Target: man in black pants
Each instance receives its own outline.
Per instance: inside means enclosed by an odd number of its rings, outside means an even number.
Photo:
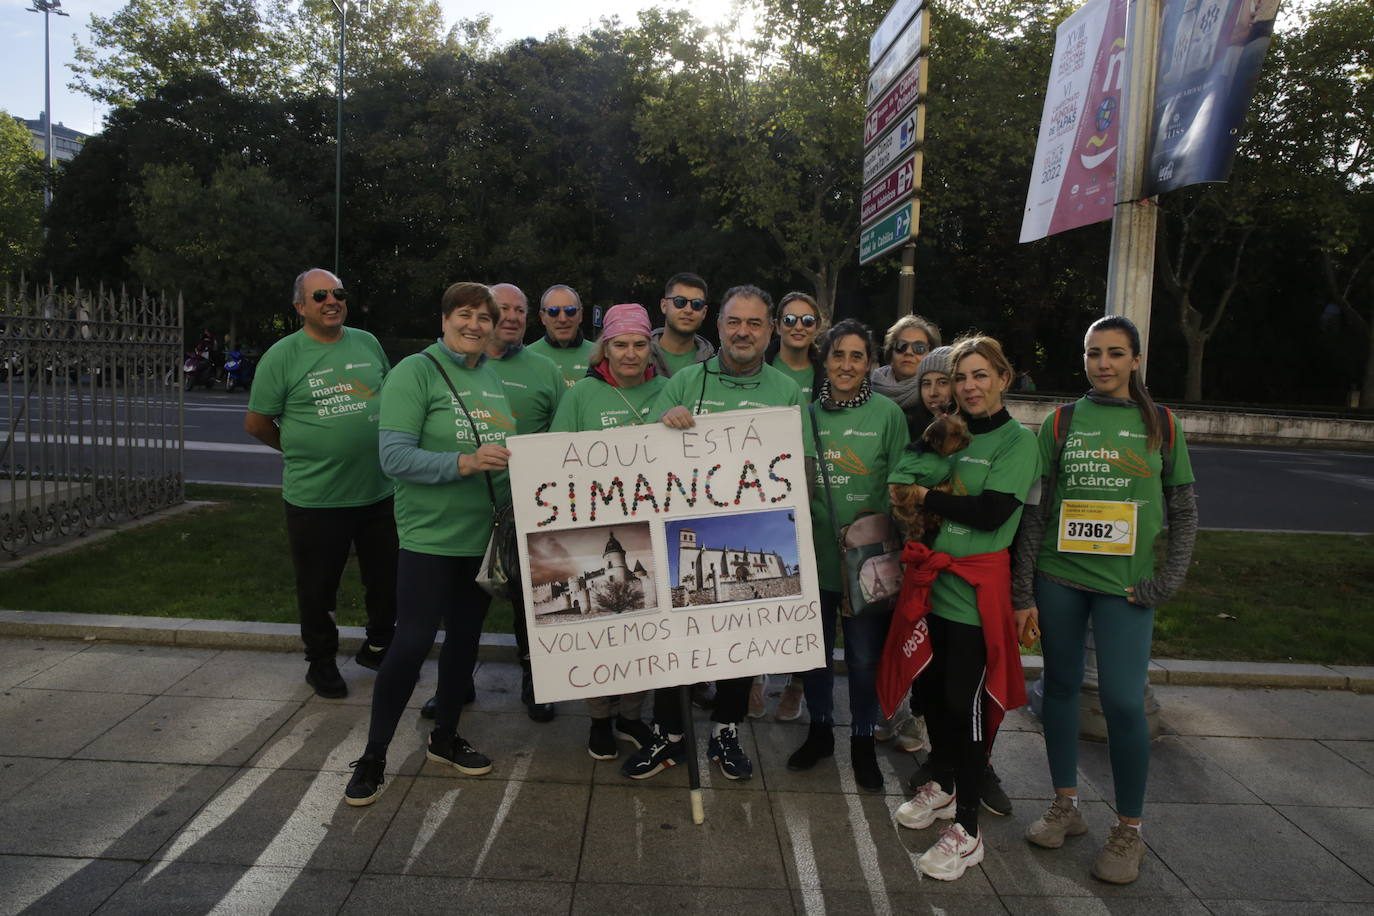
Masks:
[[[343,698],[349,692],[337,666],[338,633],[334,617],[338,585],[351,549],[356,550],[367,610],[367,638],[355,657],[358,664],[377,670],[393,636],[396,613],[396,571],[398,543],[393,513],[393,484],[381,471],[378,449],[378,420],[381,386],[391,366],[374,335],[345,325],[347,294],[336,275],[318,268],[300,273],[293,288],[293,304],[304,325],[269,348],[258,365],[244,422],[245,432],[284,454],[282,489],[288,538],[295,574],[302,636],[309,665],[305,680],[324,698]]]

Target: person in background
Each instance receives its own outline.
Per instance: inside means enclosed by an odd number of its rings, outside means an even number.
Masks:
[[[1077,786],[1080,692],[1084,675],[1086,627],[1091,623],[1097,660],[1101,706],[1106,722],[1117,818],[1091,871],[1099,880],[1120,885],[1136,881],[1146,850],[1140,833],[1151,744],[1144,703],[1155,609],[1181,586],[1190,564],[1198,523],[1192,467],[1182,432],[1169,412],[1157,408],[1140,378],[1141,340],[1135,324],[1120,315],[1094,321],[1085,336],[1083,361],[1091,389],[1070,408],[1051,413],[1042,424],[1038,446],[1045,471],[1039,505],[1028,506],[1017,541],[1013,599],[1017,617],[1038,622],[1044,654],[1044,736],[1055,797],[1049,809],[1025,830],[1028,842],[1052,850],[1089,829],[1079,809]],[[1074,529],[1072,514],[1117,515],[1109,544]],[[1088,454],[1120,470],[1108,475],[1080,475],[1073,469]],[[1168,519],[1168,551],[1162,569],[1155,566],[1155,545]]]
[[[303,271],[293,283],[293,303],[303,327],[277,342],[263,355],[257,367],[244,422],[245,432],[283,454],[282,495],[307,667],[306,680],[322,698],[344,698],[349,690],[335,662],[340,640],[334,617],[339,584],[351,550],[356,552],[367,614],[366,639],[354,658],[358,664],[375,670],[380,666],[391,642],[396,616],[397,533],[393,514],[393,486],[379,464],[377,423],[381,389],[391,366],[377,339],[368,332],[346,326],[348,295],[337,276],[321,268]]]
[[[887,480],[908,445],[905,418],[893,401],[872,392],[868,376],[877,352],[870,329],[855,320],[841,320],[825,336],[819,352],[827,375],[818,388],[817,401],[809,406],[819,443],[818,470],[829,478],[829,486],[816,485],[810,503],[826,664],[803,674],[810,722],[807,738],[787,759],[789,770],[807,770],[834,753],[833,657],[837,616],[843,628],[845,659],[849,679],[850,758],[856,784],[867,791],[881,792],[884,781],[876,759],[874,730],[879,717],[876,671],[892,617],[891,611],[853,616],[843,604],[843,572],[834,534],[863,512],[887,512],[889,503]]]
[[[709,308],[706,282],[694,273],[682,272],[674,275],[667,281],[660,306],[664,319],[663,327],[653,330],[650,336],[652,361],[657,374],[666,379],[674,373],[696,362],[704,361],[714,355],[714,346],[697,332],[704,323]]]
[[[892,325],[884,338],[883,351],[888,364],[874,369],[871,375],[872,389],[896,402],[906,415],[911,442],[918,441],[932,417],[923,405],[917,371],[925,355],[941,344],[940,332],[934,324],[921,316],[907,314]]]
[[[647,311],[639,304],[621,304],[610,307],[605,316],[602,334],[593,351],[588,375],[567,392],[552,423],[552,432],[574,432],[640,425],[650,422],[650,405],[666,382],[652,364],[650,346],[651,328]],[[650,744],[654,737],[642,718],[645,691],[594,698],[587,701],[591,723],[587,745],[589,755],[595,760],[612,760],[618,756],[617,738],[632,744],[637,750]]]
[[[540,319],[546,332],[542,338],[529,345],[529,351],[552,360],[560,369],[566,387],[570,387],[583,377],[587,370],[592,343],[584,338],[581,329],[583,307],[580,297],[574,289],[567,285],[557,284],[546,289],[540,299]]]
[[[1034,435],[1009,415],[1001,399],[1015,375],[998,342],[978,335],[955,341],[951,357],[955,397],[972,437],[968,446],[948,457],[952,488],[946,493],[910,481],[910,465],[921,457],[909,449],[890,481],[898,486],[893,499],[924,506],[943,519],[931,551],[918,567],[906,570],[907,581],[933,570],[933,580],[920,595],[909,595],[905,585],[901,601],[928,608],[930,660],[918,677],[932,746],[929,767],[933,777],[899,808],[894,819],[904,828],[923,829],[942,819],[954,821],[916,863],[924,874],[942,880],[955,880],[986,853],[978,829],[980,790],[996,729],[1005,713],[1026,701],[1012,608],[1009,551],[1029,492],[1040,475]]]
[[[485,351],[499,312],[489,289],[480,283],[458,282],[446,289],[441,301],[441,337],[426,349],[399,362],[388,380],[381,411],[379,444],[383,470],[396,480],[396,520],[400,539],[397,631],[374,685],[367,743],[344,793],[349,806],[370,806],[382,791],[388,747],[442,622],[446,633],[438,664],[437,710],[425,753],[428,760],[470,776],[490,773],[493,763],[457,732],[464,698],[472,691],[474,666],[490,597],[475,581],[491,533],[494,504],[510,499],[505,436],[514,425],[502,382],[488,364]]]
[[[764,355],[767,364],[792,378],[801,389],[803,401],[810,403],[825,376],[825,371],[816,341],[824,327],[819,308],[813,297],[795,290],[783,296],[777,307],[776,332]],[[791,673],[783,690],[774,715],[778,721],[794,721],[800,717],[805,690],[801,673]],[[756,677],[750,691],[748,713],[750,718],[763,718],[766,714],[766,675]]]

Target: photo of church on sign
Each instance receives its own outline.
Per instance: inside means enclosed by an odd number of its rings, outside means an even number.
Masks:
[[[668,546],[672,604],[676,608],[801,595],[795,518],[791,509],[678,520],[665,524],[666,542]]]
[[[539,625],[583,620],[599,616],[609,616],[657,610],[657,594],[649,524],[640,522],[617,525],[532,534],[527,537],[534,616]]]

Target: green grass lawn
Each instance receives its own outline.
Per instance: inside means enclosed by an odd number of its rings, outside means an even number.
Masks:
[[[295,623],[294,587],[279,491],[274,490],[189,485],[189,499],[217,501],[215,505],[119,534],[89,546],[0,574],[0,602],[5,608]],[[1155,657],[1374,665],[1374,537],[1217,532],[1201,532],[1188,582],[1180,594],[1156,613]],[[360,626],[365,618],[356,565],[350,561],[339,597],[339,623]],[[507,602],[495,601],[484,628],[490,632],[510,632],[511,610]]]

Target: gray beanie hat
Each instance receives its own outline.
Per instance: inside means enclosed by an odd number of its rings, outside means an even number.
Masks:
[[[927,353],[919,364],[915,379],[918,387],[924,374],[935,372],[948,376],[952,375],[952,368],[951,359],[953,348],[949,346],[940,346]]]

